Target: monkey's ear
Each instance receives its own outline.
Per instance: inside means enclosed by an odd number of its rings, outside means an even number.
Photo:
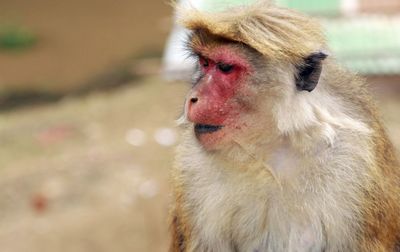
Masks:
[[[322,69],[322,62],[328,55],[322,52],[317,52],[311,54],[304,59],[304,63],[300,66],[297,67],[298,73],[295,80],[296,84],[298,90],[305,90],[311,92],[315,88],[319,81]]]

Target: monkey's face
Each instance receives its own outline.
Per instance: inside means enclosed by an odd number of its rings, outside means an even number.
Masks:
[[[239,51],[234,47],[227,44],[214,47],[207,47],[197,48],[196,51],[198,58],[199,67],[197,75],[194,81],[194,85],[186,101],[186,106],[187,118],[193,125],[193,129],[197,139],[208,150],[219,149],[225,146],[233,143],[251,134],[253,127],[249,127],[249,117],[256,117],[257,111],[254,105],[256,95],[256,91],[250,83],[255,70],[253,65],[248,59],[245,53]]]
[[[306,91],[310,92],[316,87],[321,73],[322,65],[321,61],[325,59],[327,55],[321,52],[312,53],[297,64],[276,58],[277,59],[268,58],[249,46],[211,35],[201,31],[196,31],[188,42],[191,52],[195,54],[198,61],[198,70],[194,78],[193,87],[187,98],[185,106],[186,117],[192,124],[195,135],[200,144],[207,150],[221,149],[233,144],[248,143],[252,144],[269,142],[278,134],[277,130],[278,126],[277,119],[283,114],[289,114],[289,120],[294,108],[290,106],[292,100],[302,92]],[[286,104],[285,109],[279,109],[279,104]]]

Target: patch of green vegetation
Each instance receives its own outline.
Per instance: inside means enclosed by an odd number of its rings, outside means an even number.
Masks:
[[[29,48],[33,46],[37,41],[37,37],[31,32],[27,29],[17,25],[0,25],[0,50],[17,50]]]

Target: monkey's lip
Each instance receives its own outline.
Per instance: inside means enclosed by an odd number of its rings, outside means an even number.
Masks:
[[[200,124],[195,124],[194,130],[196,134],[201,134],[212,133],[217,131],[223,128],[224,127],[220,125],[216,125]]]

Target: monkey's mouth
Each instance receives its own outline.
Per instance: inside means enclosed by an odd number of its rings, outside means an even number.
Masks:
[[[215,125],[199,124],[195,124],[194,130],[196,134],[200,134],[211,133],[215,132],[221,129],[224,126]]]

